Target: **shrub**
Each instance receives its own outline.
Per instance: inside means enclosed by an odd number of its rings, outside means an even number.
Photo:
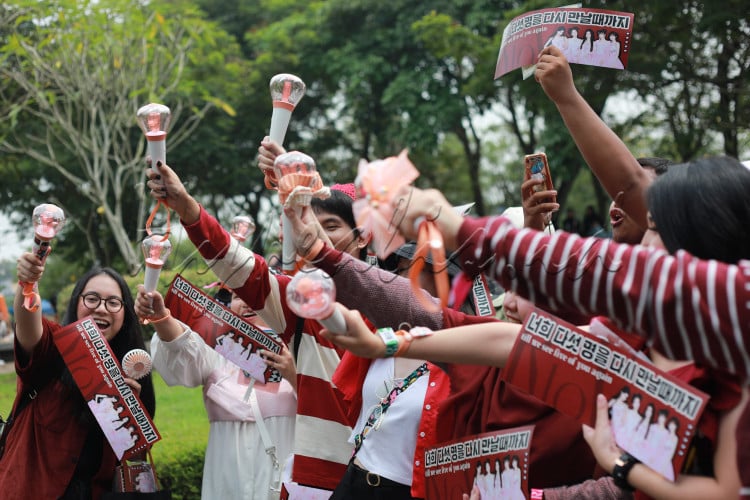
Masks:
[[[183,453],[174,459],[166,460],[156,465],[157,472],[162,488],[171,490],[173,500],[192,500],[200,497],[204,460],[204,450],[200,448],[194,448]]]

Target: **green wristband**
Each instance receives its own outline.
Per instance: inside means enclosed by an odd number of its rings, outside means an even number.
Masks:
[[[385,355],[384,357],[392,357],[396,353],[398,349],[399,343],[398,339],[393,329],[389,327],[376,329],[376,332],[384,343],[386,348]]]

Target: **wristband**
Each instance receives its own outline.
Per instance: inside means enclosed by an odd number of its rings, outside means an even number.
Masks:
[[[391,357],[398,351],[399,347],[399,339],[394,332],[392,328],[387,327],[385,328],[381,328],[376,330],[376,332],[384,343],[386,348],[384,357]]]
[[[165,315],[160,318],[154,319],[149,319],[149,323],[156,324],[164,321],[171,317],[171,312],[168,308],[166,311],[167,311]]]
[[[615,461],[615,463],[612,474],[615,485],[624,490],[632,491],[635,489],[627,482],[627,477],[631,469],[640,461],[628,453],[624,451]]]
[[[395,357],[402,356],[406,353],[412,341],[417,338],[427,337],[432,335],[433,331],[425,327],[413,327],[410,331],[400,330],[395,333],[395,335],[403,339],[399,344],[397,351],[394,354]]]

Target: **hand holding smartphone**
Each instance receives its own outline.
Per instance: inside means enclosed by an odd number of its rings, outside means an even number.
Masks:
[[[547,158],[545,153],[535,153],[524,157],[525,172],[524,173],[524,182],[530,179],[541,179],[545,182],[536,185],[531,188],[534,190],[526,194],[526,197],[530,197],[536,192],[554,190]],[[546,202],[556,202],[555,197],[542,201]]]

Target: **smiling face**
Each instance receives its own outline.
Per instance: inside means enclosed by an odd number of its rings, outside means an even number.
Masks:
[[[314,210],[319,222],[321,226],[337,250],[348,253],[358,258],[361,249],[366,245],[366,241],[350,226],[339,216],[321,209],[315,206]]]
[[[77,299],[77,317],[80,319],[90,315],[97,325],[103,336],[110,342],[117,335],[123,326],[125,315],[124,307],[122,307],[116,312],[110,312],[106,305],[107,299],[118,299],[122,302],[122,293],[118,284],[115,280],[106,274],[100,274],[91,278],[86,284],[82,290],[80,295]],[[85,305],[83,296],[91,293],[93,292],[103,299],[95,308],[91,309]],[[113,300],[110,303],[116,302]]]

